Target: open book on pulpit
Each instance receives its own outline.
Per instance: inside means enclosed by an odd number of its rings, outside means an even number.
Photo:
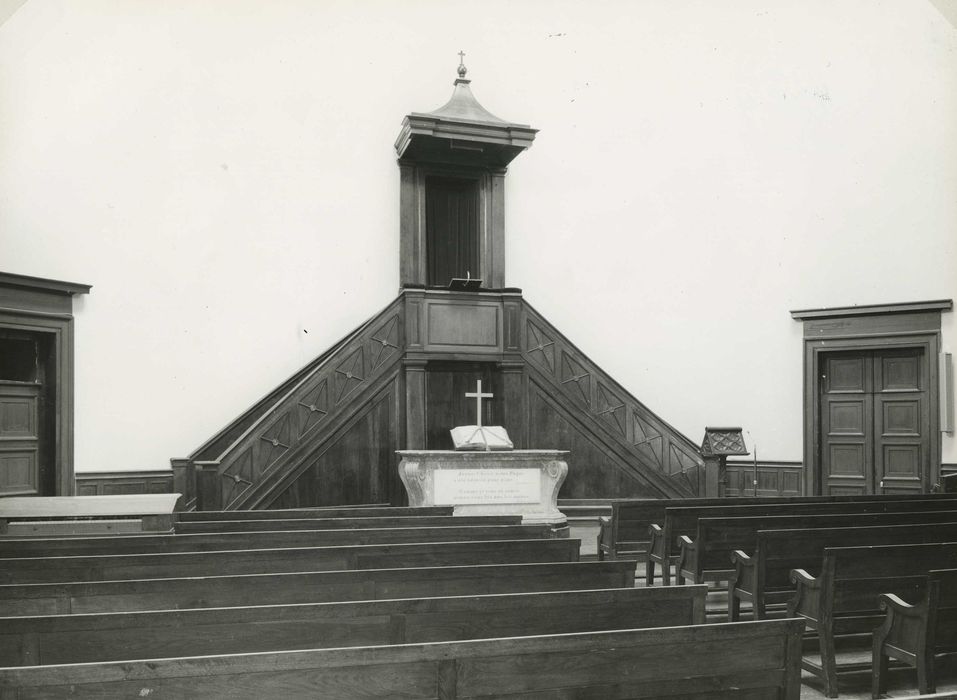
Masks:
[[[490,451],[511,450],[515,447],[509,438],[506,430],[500,426],[480,426],[472,425],[456,427],[450,430],[455,450],[464,451]]]

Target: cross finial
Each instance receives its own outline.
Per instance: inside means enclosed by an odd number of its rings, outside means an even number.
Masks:
[[[476,398],[476,409],[477,413],[476,426],[480,428],[482,427],[482,399],[487,398],[491,399],[494,395],[490,393],[483,393],[481,378],[477,382],[475,392],[465,392],[465,398]]]
[[[467,72],[467,68],[464,64],[464,58],[465,54],[464,51],[460,51],[458,54],[460,57],[460,63],[458,67],[458,73],[459,77],[464,79]]]

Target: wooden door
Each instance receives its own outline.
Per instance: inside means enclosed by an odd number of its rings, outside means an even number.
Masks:
[[[874,351],[830,353],[824,357],[819,385],[820,389],[821,481],[823,494],[919,493],[927,488],[929,479],[930,423],[927,361],[919,349]]]
[[[0,381],[0,495],[35,495],[40,493],[41,480],[40,429],[42,423],[40,417],[40,400],[41,388],[39,384],[10,381]]]

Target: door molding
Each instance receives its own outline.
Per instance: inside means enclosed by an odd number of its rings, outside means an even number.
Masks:
[[[917,349],[923,352],[927,362],[929,378],[930,443],[928,488],[939,479],[942,439],[940,430],[939,379],[938,357],[941,341],[940,312],[953,310],[953,301],[948,299],[905,303],[798,310],[790,311],[792,318],[804,323],[803,390],[805,493],[811,495],[818,494],[821,488],[820,477],[820,407],[817,390],[823,356],[828,353],[840,351],[865,351],[901,349]]]
[[[55,467],[55,493],[42,495],[71,495],[75,494],[74,469],[74,360],[73,295],[89,293],[92,286],[88,285],[0,272],[0,329],[12,329],[50,338],[54,358],[52,364],[54,376],[46,378],[55,385],[54,407],[55,421],[53,440],[53,460]]]

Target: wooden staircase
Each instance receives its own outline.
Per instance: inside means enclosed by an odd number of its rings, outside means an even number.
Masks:
[[[455,294],[442,290],[404,289],[392,303],[243,412],[186,458],[172,460],[176,490],[186,495],[186,509],[217,510],[281,508],[385,502],[403,504],[405,495],[396,473],[396,450],[417,448],[424,409],[414,387],[431,360],[493,361],[507,375],[505,424],[518,447],[546,447],[570,450],[570,473],[561,493],[564,498],[677,497],[697,494],[703,464],[695,444],[651,411],[589,359],[514,290]],[[458,327],[469,329],[464,342],[448,343]]]

